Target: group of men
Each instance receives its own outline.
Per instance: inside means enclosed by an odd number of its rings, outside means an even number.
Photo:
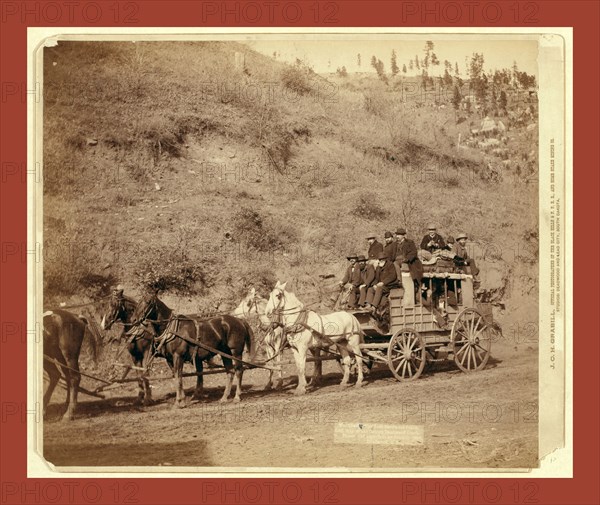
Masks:
[[[408,288],[402,285],[402,272],[409,272],[416,296],[420,293],[423,274],[423,265],[419,257],[419,252],[414,241],[408,238],[405,228],[400,228],[393,233],[387,230],[384,234],[384,244],[378,242],[375,235],[371,234],[366,237],[369,245],[367,255],[352,255],[346,256],[350,263],[340,284],[340,288],[349,287],[348,309],[365,308],[375,311],[393,288]],[[420,246],[422,256],[430,258],[445,250],[456,265],[470,265],[475,276],[478,271],[473,260],[469,257],[466,247],[467,235],[461,232],[455,237],[449,237],[447,244],[437,230],[435,225],[429,225],[427,234],[423,237]]]

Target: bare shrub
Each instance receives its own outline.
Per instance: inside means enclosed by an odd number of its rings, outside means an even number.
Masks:
[[[361,195],[358,199],[358,201],[350,212],[354,215],[369,220],[379,220],[387,218],[391,213],[380,204],[376,195],[371,193],[367,193]]]
[[[307,75],[306,71],[301,68],[289,66],[283,70],[281,76],[281,80],[284,86],[294,92],[300,95],[304,95],[308,94],[312,91],[312,87]]]
[[[277,222],[264,217],[256,211],[249,208],[243,208],[235,214],[233,221],[234,236],[239,238],[239,240],[248,246],[262,252],[279,250],[288,248],[297,242],[297,234],[294,228],[291,228],[289,224]]]

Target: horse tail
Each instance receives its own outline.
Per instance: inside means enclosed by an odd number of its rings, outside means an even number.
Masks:
[[[255,356],[256,350],[255,339],[254,332],[250,324],[246,320],[242,320],[246,330],[245,339],[245,346],[247,351],[249,355],[249,361],[253,361]]]
[[[93,321],[91,325],[88,319],[84,316],[79,314],[77,317],[83,324],[83,331],[84,343],[86,340],[91,352],[92,358],[95,364],[97,362],[99,353],[99,349],[101,344],[101,336],[98,335],[98,329]],[[89,337],[86,339],[86,335]]]

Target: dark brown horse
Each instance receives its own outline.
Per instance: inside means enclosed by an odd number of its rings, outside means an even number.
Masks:
[[[106,311],[102,316],[100,327],[104,330],[109,330],[113,324],[119,321],[124,325],[121,337],[132,327],[132,320],[131,318],[137,305],[137,301],[129,297],[120,295],[112,295],[109,300]]]
[[[143,370],[148,363],[152,350],[154,335],[154,331],[146,331],[145,327],[140,325],[131,332],[134,320],[133,315],[136,309],[137,303],[134,299],[124,296],[114,295],[110,298],[106,312],[102,315],[101,328],[104,330],[109,330],[115,322],[120,321],[124,326],[121,338],[128,337],[127,348],[137,372],[139,388],[137,403],[142,403],[147,406],[152,403],[150,385],[145,373]],[[127,374],[128,369],[123,377]]]
[[[176,397],[175,406],[181,408],[185,407],[185,395],[182,375],[184,362],[194,363],[198,375],[194,398],[200,398],[203,393],[203,362],[216,355],[217,350],[234,358],[221,355],[227,376],[224,394],[220,401],[228,401],[234,376],[236,388],[234,401],[239,403],[242,383],[243,369],[242,356],[245,347],[253,357],[253,331],[247,322],[229,315],[224,315],[206,320],[196,316],[177,316],[155,295],[148,295],[138,305],[132,319],[138,324],[150,323],[155,333],[159,335],[156,353],[165,357],[173,372],[176,383]]]
[[[59,381],[62,372],[66,381],[67,389],[65,418],[69,420],[73,420],[77,402],[78,389],[80,381],[79,364],[79,356],[85,335],[89,333],[93,359],[96,360],[98,345],[94,332],[87,330],[88,322],[84,317],[75,315],[65,310],[58,309],[43,313],[43,349],[44,355],[60,364],[60,368],[54,361],[44,359],[44,368],[49,377],[49,384],[43,399],[43,406],[44,416],[54,390]]]

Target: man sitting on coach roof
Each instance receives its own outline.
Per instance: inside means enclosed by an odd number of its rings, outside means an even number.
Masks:
[[[393,234],[389,231],[384,232],[384,238],[385,242],[383,246],[383,251],[390,261],[394,262],[397,256],[397,252],[398,244],[394,239]]]
[[[365,307],[367,298],[368,290],[373,284],[375,280],[375,276],[378,260],[363,261],[364,256],[359,256],[359,265],[361,265],[361,283],[359,287],[359,291],[360,297],[358,303],[358,307]]]
[[[476,278],[479,274],[479,270],[473,258],[470,258],[466,248],[466,242],[468,238],[467,234],[460,232],[456,237],[456,242],[453,246],[451,252],[454,253],[454,257],[455,263],[462,264],[460,263],[470,266],[472,275]]]
[[[423,238],[421,242],[420,248],[429,252],[429,253],[433,253],[434,251],[444,249],[446,245],[443,238],[436,231],[436,226],[431,223],[428,227],[428,232]]]
[[[377,241],[375,234],[371,234],[366,237],[369,244],[369,247],[367,255],[367,260],[377,260],[379,255],[383,252],[383,248],[382,244]]]
[[[403,228],[399,228],[396,232],[398,248],[398,251],[396,263],[400,266],[404,263],[407,267],[413,281],[415,292],[419,293],[421,283],[423,275],[423,266],[420,260],[419,261],[416,245],[412,239],[406,238],[406,230]]]
[[[367,307],[374,312],[379,306],[384,296],[389,294],[390,290],[392,289],[401,287],[401,283],[397,278],[396,271],[391,261],[390,261],[385,253],[381,253],[378,258],[379,259],[379,263],[375,273],[375,279],[367,294]]]
[[[356,263],[358,257],[359,256],[355,254],[351,254],[346,257],[349,262],[349,264],[346,269],[343,277],[338,283],[338,289],[334,291],[331,297],[331,301],[335,303],[338,299],[345,288],[349,288],[349,286],[353,277],[358,274],[358,277],[360,277]]]

